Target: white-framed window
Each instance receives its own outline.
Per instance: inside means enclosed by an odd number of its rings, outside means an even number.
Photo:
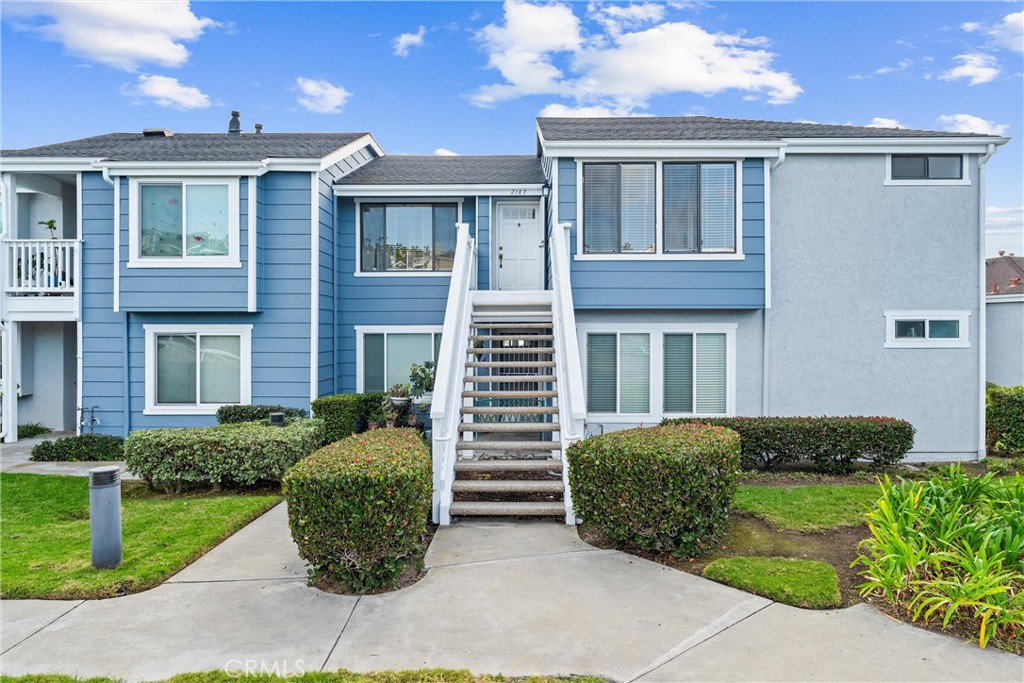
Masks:
[[[228,404],[247,404],[251,402],[251,341],[252,325],[144,325],[145,341],[145,415],[213,415],[220,406]]]
[[[453,266],[458,223],[462,221],[462,201],[457,199],[423,199],[425,200],[384,202],[362,201],[356,202],[357,233],[356,276],[449,276]]]
[[[239,178],[146,178],[129,180],[129,267],[149,268],[156,267],[240,267],[239,244]]]
[[[639,422],[652,422],[666,416],[717,416],[734,414],[735,407],[735,325],[716,325],[656,326],[627,324],[610,326],[579,326],[588,415],[595,417],[614,415],[627,417]]]
[[[885,174],[884,184],[896,186],[903,185],[971,185],[968,157],[962,154],[928,153],[912,154],[885,154]]]
[[[410,383],[410,366],[436,360],[440,348],[442,326],[356,326],[357,392],[385,391],[395,384]]]
[[[970,346],[969,335],[969,321],[970,311],[885,311],[886,337],[885,348],[966,348]]]
[[[578,222],[576,258],[596,260],[654,259],[659,260],[742,260],[742,160],[616,161],[595,161],[577,163],[577,210]]]

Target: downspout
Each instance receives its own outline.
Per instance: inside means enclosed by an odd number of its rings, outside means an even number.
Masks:
[[[764,180],[765,247],[765,306],[762,312],[762,397],[761,414],[766,417],[771,414],[770,405],[770,388],[771,384],[770,365],[771,361],[770,350],[771,329],[770,316],[772,305],[771,238],[772,231],[771,196],[771,176],[785,160],[785,147],[779,147],[779,157],[771,164],[767,158],[763,161],[765,167]]]
[[[986,327],[986,277],[985,244],[986,232],[985,199],[986,165],[997,149],[994,143],[988,143],[985,154],[980,157],[978,162],[979,176],[979,221],[978,232],[979,236],[978,281],[979,305],[978,325],[979,369],[978,410],[979,422],[978,461],[983,460],[986,455],[986,346],[987,342]]]
[[[126,311],[122,315],[122,382],[123,388],[122,392],[123,398],[123,436],[126,437],[130,434],[130,423],[131,419],[130,408],[130,381],[129,344],[130,340],[129,329],[129,319],[130,313]]]
[[[338,321],[339,317],[338,304],[338,284],[337,280],[338,274],[337,253],[339,236],[338,223],[338,197],[331,194],[332,212],[331,218],[332,222],[332,262],[331,266],[332,278],[332,309],[332,329],[333,339],[332,343],[333,355],[333,381],[332,385],[334,395],[339,393],[338,377],[339,371],[339,356]]]

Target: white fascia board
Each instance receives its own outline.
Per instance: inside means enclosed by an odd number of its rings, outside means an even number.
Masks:
[[[1024,293],[1019,294],[989,294],[985,296],[985,304],[1012,303],[1024,303]]]
[[[985,154],[991,144],[1002,145],[1009,141],[1009,138],[975,137],[943,138],[928,137],[924,138],[817,138],[785,139],[787,154],[813,154],[904,153],[970,153]]]
[[[97,170],[94,165],[100,162],[101,158],[79,158],[69,157],[65,158],[15,157],[5,157],[0,160],[0,172],[43,172],[41,173],[90,171]]]
[[[379,157],[385,156],[384,151],[371,134],[367,133],[356,140],[338,149],[321,159],[318,170],[323,170],[337,163],[343,159],[369,145]]]
[[[496,195],[534,197],[542,194],[543,184],[471,184],[449,185],[342,185],[334,187],[335,196],[356,197],[454,197]]]
[[[268,169],[263,162],[119,162],[101,162],[94,164],[92,170],[108,170],[117,172],[110,174],[137,177],[201,177],[208,176],[235,177],[255,175],[263,175]]]
[[[591,158],[657,158],[661,159],[684,158],[698,158],[707,159],[722,158],[735,159],[741,157],[763,157],[774,158],[780,155],[780,149],[786,146],[784,142],[774,141],[667,141],[648,140],[628,141],[590,141],[546,142],[542,141],[542,149],[545,155],[560,157]]]

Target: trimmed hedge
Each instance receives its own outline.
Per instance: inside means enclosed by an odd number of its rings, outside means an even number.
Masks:
[[[118,461],[124,458],[124,439],[118,436],[102,434],[83,434],[38,443],[32,449],[30,457],[31,461],[51,461],[55,462],[72,461]]]
[[[987,447],[991,453],[999,455],[1013,455],[1024,453],[1024,386],[1010,387],[1002,387],[993,385],[988,388],[986,395],[986,419]]]
[[[379,429],[352,436],[324,447],[289,470],[283,481],[283,489],[287,499],[290,529],[301,555],[312,567],[312,576],[337,580],[357,593],[393,586],[421,549],[432,500],[432,475],[430,449],[416,429]]]
[[[250,422],[197,428],[167,428],[132,432],[125,444],[126,468],[141,477],[150,485],[159,485],[169,492],[180,492],[184,484],[207,484],[216,488],[250,486],[264,480],[279,480],[291,466],[324,444],[325,427],[319,419],[292,419],[283,428]]]
[[[315,416],[324,421],[327,431],[327,442],[339,441],[357,432],[365,431],[367,423],[371,421],[383,423],[384,419],[381,410],[381,403],[386,395],[384,392],[369,392],[362,394],[340,394],[322,397],[313,401],[312,409]]]
[[[886,468],[897,464],[913,446],[915,429],[908,421],[888,417],[735,417],[731,418],[689,418],[666,420],[662,424],[709,424],[732,429],[740,435],[742,448],[741,463],[745,469],[772,469],[783,463],[804,461],[813,463],[819,471],[827,473],[848,473],[853,471],[853,461],[860,459],[868,460],[873,468]]]
[[[232,424],[248,422],[267,422],[271,413],[284,413],[286,418],[304,418],[308,416],[307,411],[303,409],[278,405],[224,405],[219,408],[216,414],[218,422],[222,424]]]
[[[730,502],[736,490],[741,449],[739,436],[726,428],[702,425],[665,425],[657,427],[630,429],[592,437],[573,444],[568,450],[569,476],[575,514],[584,520],[595,524],[612,540],[640,550],[668,552],[680,557],[695,557],[713,548],[724,534]]]

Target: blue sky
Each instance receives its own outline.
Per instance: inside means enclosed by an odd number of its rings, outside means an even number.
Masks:
[[[4,2],[2,8],[0,147],[11,149],[109,132],[161,127],[182,131],[225,130],[230,109],[240,109],[245,130],[260,121],[267,131],[372,131],[388,153],[531,153],[534,149],[533,117],[539,114],[686,114],[992,132],[1014,137],[989,163],[989,248],[1024,252],[1024,47],[1022,2],[667,2],[322,2]]]

